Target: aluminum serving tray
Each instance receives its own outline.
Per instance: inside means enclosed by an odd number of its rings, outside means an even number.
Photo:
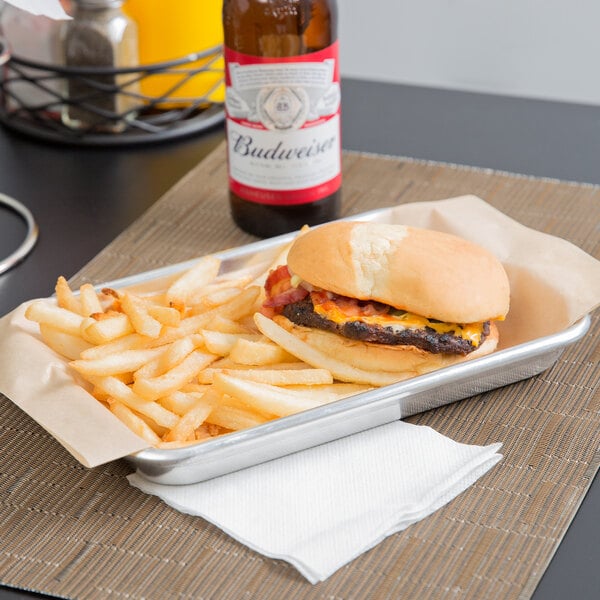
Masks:
[[[141,475],[154,482],[170,485],[190,484],[222,475],[438,407],[536,375],[553,365],[566,347],[582,338],[590,327],[591,319],[588,314],[575,324],[561,332],[511,347],[471,361],[448,367],[395,384],[359,394],[316,408],[194,445],[176,449],[147,449],[126,457]],[[261,268],[268,266],[284,242],[291,240],[295,234],[288,234],[217,254],[222,260],[221,273],[225,275],[244,269]],[[173,276],[192,265],[194,260],[181,263],[103,284],[113,287],[129,287],[141,291],[153,281]],[[381,209],[352,217],[361,220],[379,220],[388,209]]]

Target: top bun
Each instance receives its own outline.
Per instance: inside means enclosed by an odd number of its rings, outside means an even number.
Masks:
[[[480,322],[505,317],[509,307],[509,285],[507,276],[499,260],[482,247],[450,234],[399,225],[359,222],[337,221],[310,230],[296,239],[288,254],[288,265],[291,272],[314,286],[339,294],[364,300],[375,300],[425,317],[453,323],[469,323]]]

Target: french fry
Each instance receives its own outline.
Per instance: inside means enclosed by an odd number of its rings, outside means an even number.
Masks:
[[[109,400],[111,399],[109,395],[105,392],[96,386],[93,386],[93,388],[91,392],[94,397],[108,407]]]
[[[234,362],[229,356],[217,360],[208,367],[200,372],[197,377],[198,384],[212,384],[214,373],[225,370],[248,371],[255,370],[259,371],[264,370],[279,370],[281,369],[290,371],[295,370],[312,369],[313,367],[303,362],[294,362],[276,363],[265,365],[247,365]]]
[[[215,290],[211,292],[208,292],[199,299],[197,299],[192,303],[189,304],[194,307],[195,311],[202,310],[208,310],[224,304],[232,300],[241,293],[241,289],[237,287],[227,287]]]
[[[55,292],[58,306],[78,314],[83,314],[80,299],[75,296],[66,279],[61,275],[57,280],[55,287]]]
[[[202,425],[210,413],[213,408],[209,405],[199,401],[182,416],[174,427],[167,433],[163,436],[163,440],[167,442],[174,441],[186,441],[191,439],[195,439],[195,430]]]
[[[206,418],[207,422],[235,431],[252,427],[262,424],[270,420],[269,417],[241,408],[224,405],[216,405],[212,409]]]
[[[163,325],[174,327],[176,327],[180,324],[181,318],[181,313],[178,309],[171,306],[161,306],[149,305],[147,309],[150,316],[155,319]]]
[[[244,289],[231,300],[223,304],[204,313],[206,320],[207,318],[205,327],[217,316],[235,320],[254,313],[260,306],[259,298],[260,294],[260,288],[253,286]]]
[[[256,366],[297,361],[296,358],[279,345],[273,343],[269,340],[265,341],[258,340],[254,341],[239,337],[235,344],[231,349],[229,353],[231,360],[239,364]]]
[[[104,344],[134,332],[133,326],[126,314],[115,312],[109,313],[97,313],[93,316],[87,317],[81,321],[80,330],[81,336],[86,340],[94,344]]]
[[[84,319],[81,315],[66,309],[42,300],[31,303],[27,308],[25,312],[25,317],[40,324],[45,324],[64,332],[75,336],[79,335],[79,330]]]
[[[81,314],[85,316],[91,315],[95,313],[100,313],[104,312],[96,291],[91,284],[83,284],[80,288],[80,294],[79,298],[81,306]]]
[[[210,330],[225,333],[236,334],[253,333],[250,329],[242,324],[239,320],[235,320],[224,317],[220,315],[216,315],[212,320],[210,324]]]
[[[158,338],[162,329],[162,323],[149,314],[149,307],[145,300],[142,298],[130,293],[126,293],[121,296],[121,307],[123,311],[128,317],[135,331],[143,335],[153,338]]]
[[[114,353],[100,358],[89,360],[81,359],[70,362],[70,366],[80,373],[83,377],[114,375],[124,373],[134,372],[143,365],[157,357],[161,353],[165,351],[161,348],[154,348],[151,349],[126,350],[120,353]]]
[[[260,306],[260,296],[261,292],[260,288],[254,287],[250,287],[238,290],[223,302],[215,306],[207,306],[202,303],[192,306],[191,311],[191,315],[204,315],[206,320],[207,325],[210,325],[213,319],[218,316],[232,320],[239,320],[246,316],[253,314]]]
[[[93,345],[82,352],[80,358],[85,359],[95,359],[127,350],[133,350],[145,348],[151,338],[136,333],[132,333],[108,342],[97,345]]]
[[[188,296],[187,301],[188,306],[206,310],[230,300],[245,287],[250,281],[251,277],[237,277],[230,279],[225,278],[221,280],[215,281],[202,289]]]
[[[112,399],[109,403],[109,407],[112,413],[130,429],[139,436],[147,441],[150,445],[157,445],[161,442],[160,438],[149,425],[129,408],[121,402]]]
[[[307,398],[300,392],[287,390],[278,387],[234,377],[220,373],[215,375],[213,385],[223,392],[241,400],[256,411],[279,416],[285,416],[313,408],[337,399],[333,394],[324,395],[322,400]]]
[[[179,327],[167,328],[154,343],[158,345],[172,342],[182,337],[199,332],[202,328],[207,328],[216,317],[220,316],[230,320],[234,320],[253,313],[258,306],[257,301],[259,296],[259,292],[258,288],[250,288],[241,292],[236,298],[222,306],[217,307],[206,312],[181,319]]]
[[[217,356],[198,350],[196,350],[191,353],[180,363],[172,369],[157,377],[151,378],[138,378],[134,380],[133,389],[139,396],[148,400],[154,400],[167,395],[179,389],[194,379],[200,370],[204,368],[214,361]]]
[[[204,390],[185,391],[178,390],[159,399],[158,402],[164,407],[178,415],[182,416],[200,401],[203,397],[205,391],[211,386],[204,386]]]
[[[120,292],[112,288],[104,287],[101,291],[102,295],[107,299],[109,299],[111,304],[110,309],[118,311],[121,309],[121,301],[120,303],[121,296]]]
[[[134,379],[143,378],[147,379],[160,376],[180,363],[195,349],[203,343],[203,339],[201,335],[195,334],[180,339],[165,346],[159,346],[162,352],[142,366],[135,372]]]
[[[330,372],[325,369],[308,368],[306,369],[231,369],[213,370],[213,380],[215,373],[219,372],[230,376],[275,386],[322,386],[333,383],[333,378]]]
[[[70,360],[78,359],[82,352],[83,352],[92,346],[80,337],[75,335],[70,334],[55,328],[45,323],[40,323],[40,333],[43,341],[52,349],[59,354]]]
[[[249,410],[247,403],[237,397],[224,393],[214,385],[204,386],[196,384],[188,384],[182,388],[183,393],[194,395],[202,394],[202,401],[214,407],[221,406],[228,406],[245,410]],[[259,413],[269,419],[275,418],[274,415],[266,413]]]
[[[172,368],[178,364],[194,350],[203,346],[204,340],[203,336],[199,334],[190,334],[192,335],[180,339],[174,342],[167,347],[167,351],[161,356],[161,366],[165,371]]]
[[[263,337],[259,334],[250,334],[224,333],[207,329],[203,329],[201,332],[205,345],[209,352],[222,356],[227,356],[239,340],[243,339],[251,341],[257,341]]]
[[[191,268],[179,277],[169,288],[166,293],[166,300],[168,304],[177,303],[187,304],[189,297],[201,290],[207,285],[214,280],[218,273],[221,261],[217,258],[209,255],[202,258]]]
[[[200,430],[204,429],[208,432],[211,437],[216,437],[220,436],[230,432],[230,430],[215,424],[206,422],[199,428]]]
[[[115,377],[109,376],[104,377],[94,377],[90,378],[91,383],[113,399],[121,402],[136,412],[146,416],[153,420],[156,424],[169,429],[175,426],[179,419],[179,416],[168,410],[156,402],[150,402],[140,397],[126,384]]]
[[[159,346],[172,343],[180,339],[199,332],[206,324],[207,320],[204,315],[196,315],[181,319],[180,324],[176,327],[165,327],[159,337],[149,342],[149,347],[155,346]]]
[[[135,413],[138,417],[144,421],[152,430],[162,441],[162,437],[170,430],[167,427],[157,424],[154,420],[147,416],[143,414],[139,413]]]
[[[287,389],[301,391],[305,394],[312,394],[318,396],[324,393],[331,393],[335,395],[340,399],[365,392],[374,389],[373,386],[362,384],[336,382],[331,384],[313,385],[294,384],[286,387]]]

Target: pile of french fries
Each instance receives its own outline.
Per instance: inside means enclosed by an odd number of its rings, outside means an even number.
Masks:
[[[258,313],[264,297],[262,285],[270,267],[257,277],[219,276],[220,260],[207,255],[158,294],[145,295],[122,289],[96,289],[90,284],[83,284],[76,293],[62,276],[58,279],[55,291],[56,301],[40,300],[28,305],[25,317],[38,323],[41,337],[47,345],[69,362],[76,380],[82,378],[95,398],[138,435],[154,447],[171,448],[199,442],[318,406],[369,389],[369,385],[336,381],[330,369],[314,364],[299,359],[308,349],[295,340],[287,350],[261,332],[260,325],[268,321],[267,328],[276,327],[276,335],[287,333]],[[284,259],[285,251],[275,261]]]

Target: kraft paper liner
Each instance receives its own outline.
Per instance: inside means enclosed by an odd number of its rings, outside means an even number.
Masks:
[[[1,390],[7,397],[16,399],[15,403],[52,435],[84,465],[90,467],[117,459],[147,447],[146,443],[120,422],[87,392],[85,383],[73,374],[67,363],[43,343],[36,330],[24,316],[27,302],[0,321],[0,368]]]
[[[500,347],[508,347],[559,332],[593,310],[600,302],[600,262],[570,243],[523,226],[475,196],[463,196],[453,199],[407,204],[383,212],[379,220],[435,229],[455,234],[484,246],[502,260],[511,284],[511,307],[506,321],[500,323]],[[24,319],[24,305],[0,321],[0,390],[49,432],[86,466],[96,466],[127,455],[148,446],[82,388],[80,379],[71,374],[66,361],[47,348],[39,338],[37,325]],[[147,293],[165,291],[165,279],[157,278],[153,287],[151,279],[145,287]]]
[[[599,318],[594,312],[590,331],[580,342],[568,348],[553,367],[533,378],[409,418],[463,443],[484,444],[502,439],[505,459],[488,474],[441,510],[380,544],[319,585],[312,586],[286,564],[257,555],[201,519],[189,517],[130,487],[125,477],[132,469],[122,460],[87,470],[19,408],[0,394],[0,494],[1,584],[68,598],[189,598],[278,600],[283,597],[305,600],[366,597],[377,600],[401,598],[529,599],[574,516],[600,464],[600,417]],[[474,193],[523,224],[567,239],[599,258],[600,187],[437,163],[350,153],[344,155],[344,213],[348,215],[391,205]],[[222,248],[243,244],[255,239],[234,228],[226,211],[226,154],[221,146],[75,276],[72,283],[101,282],[192,258]]]

